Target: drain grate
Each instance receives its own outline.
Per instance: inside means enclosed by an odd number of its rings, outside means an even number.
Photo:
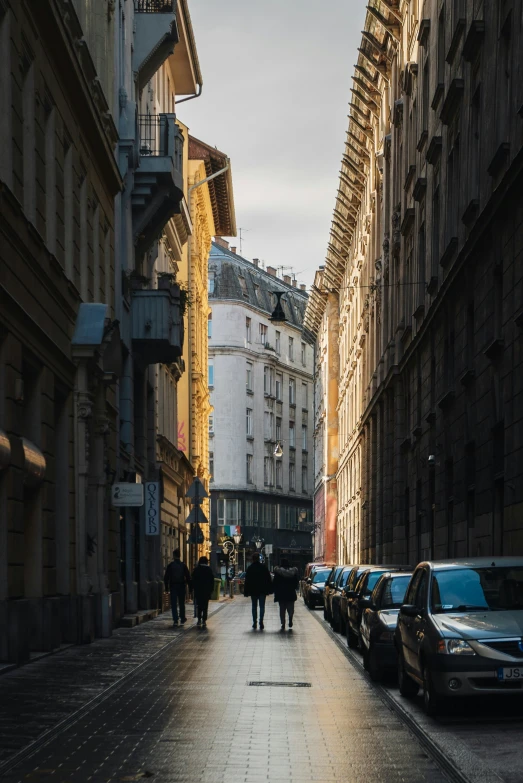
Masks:
[[[307,682],[302,682],[290,681],[286,682],[278,681],[249,681],[248,685],[260,687],[264,686],[273,687],[289,687],[294,688],[301,687],[303,688],[312,687],[311,683]]]

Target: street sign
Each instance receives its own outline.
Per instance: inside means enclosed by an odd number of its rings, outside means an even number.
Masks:
[[[191,510],[185,522],[189,524],[195,523],[206,524],[210,524],[202,509],[198,505],[194,505]]]
[[[115,507],[139,507],[143,506],[144,500],[144,485],[140,483],[114,483],[111,488],[111,495],[112,505]]]
[[[154,536],[160,534],[161,520],[161,509],[160,486],[160,482],[145,482],[145,536]]]
[[[204,540],[204,536],[202,531],[199,525],[191,525],[191,531],[188,540],[189,544],[203,544]]]
[[[264,547],[264,553],[267,555],[269,555],[273,554],[273,545],[271,544],[266,544]]]
[[[188,490],[185,497],[191,499],[196,504],[202,503],[203,499],[210,497],[209,496],[204,486],[198,477],[195,477]]]

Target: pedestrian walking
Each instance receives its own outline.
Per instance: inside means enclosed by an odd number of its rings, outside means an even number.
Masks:
[[[166,592],[170,592],[173,623],[173,627],[178,626],[178,607],[179,609],[180,623],[183,625],[186,621],[185,601],[186,591],[186,585],[191,586],[191,579],[189,571],[186,565],[181,560],[179,547],[173,551],[173,560],[167,567],[164,577],[164,583]]]
[[[252,558],[252,562],[246,572],[244,587],[244,597],[251,597],[253,623],[252,628],[256,630],[258,621],[258,606],[259,608],[259,626],[260,630],[264,629],[264,620],[266,596],[273,592],[271,576],[266,566],[261,563],[259,553],[253,553]]]
[[[288,614],[289,624],[289,629],[293,628],[293,618],[295,603],[297,599],[296,591],[299,586],[298,573],[297,568],[290,568],[288,559],[282,559],[280,566],[274,568],[274,579],[273,583],[274,591],[274,598],[275,602],[279,603],[281,626],[281,630],[284,631],[286,622],[286,614]]]
[[[192,574],[192,583],[194,598],[197,608],[197,613],[198,617],[197,624],[198,627],[206,628],[206,623],[208,615],[208,606],[214,587],[214,575],[208,561],[206,556],[200,557],[197,565]]]

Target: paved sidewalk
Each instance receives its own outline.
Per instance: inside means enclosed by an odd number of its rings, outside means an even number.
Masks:
[[[147,778],[163,783],[241,783],[305,781],[353,783],[438,782],[447,780],[396,716],[388,710],[369,683],[350,664],[319,623],[298,603],[295,630],[280,634],[276,608],[269,605],[265,632],[251,631],[250,604],[239,596],[210,619],[208,630],[183,631],[180,640],[161,650],[168,632],[161,617],[128,634],[143,634],[143,644],[158,655],[124,680],[111,694],[64,728],[61,733],[6,774],[5,781],[75,783],[141,780]],[[46,661],[41,661],[37,688],[46,689]],[[291,683],[308,683],[312,687],[292,687]],[[135,654],[146,660],[137,643]],[[281,685],[252,685],[264,681]],[[4,695],[0,680],[0,704]]]

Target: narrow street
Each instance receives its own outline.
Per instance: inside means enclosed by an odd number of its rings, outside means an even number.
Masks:
[[[49,730],[54,718],[64,722],[45,745],[23,754],[17,765],[4,772],[6,781],[74,781],[128,781],[146,778],[162,781],[295,781],[444,781],[448,779],[405,726],[384,704],[375,688],[359,673],[314,617],[298,601],[295,630],[281,634],[276,608],[269,603],[264,633],[251,631],[250,603],[238,597],[232,604],[215,607],[206,632],[187,627],[174,631],[165,615],[139,628],[117,636],[112,662],[102,653],[101,660],[111,672],[103,673],[95,666],[90,674],[86,665],[77,668],[77,682],[68,677],[68,660],[77,658],[89,648],[75,648],[6,674],[0,680],[1,738],[4,762],[16,751],[9,736],[10,715],[19,722]],[[65,702],[73,712],[88,704],[74,719],[64,721],[59,704]],[[32,699],[23,704],[22,680],[33,680]],[[96,642],[89,652],[95,656],[113,644],[113,640]],[[96,699],[97,683],[103,681],[110,694],[100,688]],[[125,677],[114,687],[119,670]],[[86,677],[93,677],[86,691]],[[60,684],[62,667],[66,679]],[[37,737],[24,736],[28,743]],[[21,695],[15,702],[14,691]]]

